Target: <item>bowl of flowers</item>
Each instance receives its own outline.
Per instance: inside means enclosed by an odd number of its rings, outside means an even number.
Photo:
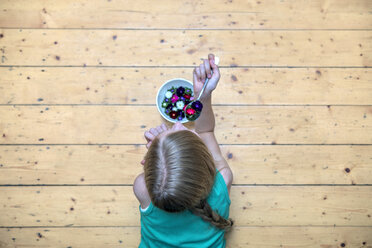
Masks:
[[[193,84],[189,81],[185,79],[180,78],[177,78],[166,81],[159,89],[157,95],[157,107],[160,114],[167,120],[173,123],[179,122],[184,123],[189,122],[186,118],[186,108],[187,104],[191,102],[194,98],[193,89]]]

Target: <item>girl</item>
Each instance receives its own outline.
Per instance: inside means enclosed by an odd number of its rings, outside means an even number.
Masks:
[[[163,124],[145,133],[148,151],[142,163],[145,171],[136,178],[133,188],[136,196],[140,203],[141,225],[141,242],[139,247],[157,247],[161,248],[172,247],[190,247],[194,248],[215,247],[225,247],[225,231],[229,231],[234,222],[229,218],[229,211],[230,201],[229,194],[233,178],[232,171],[221,153],[214,134],[215,122],[211,102],[211,95],[220,78],[220,72],[214,61],[214,55],[210,54],[199,67],[194,68],[193,74],[194,96],[198,96],[207,76],[209,81],[201,99],[203,106],[202,114],[195,122],[195,131],[187,129],[179,121],[169,129]]]

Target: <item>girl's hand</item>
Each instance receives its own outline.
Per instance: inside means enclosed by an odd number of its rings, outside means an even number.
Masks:
[[[144,133],[144,136],[147,142],[146,146],[147,150],[151,145],[152,141],[156,138],[156,136],[163,132],[168,130],[167,126],[163,123],[162,125],[155,127],[157,128],[152,128]],[[141,164],[144,165],[145,160],[143,160],[142,159]]]
[[[152,141],[156,138],[156,136],[163,132],[168,130],[167,126],[163,123],[155,128],[151,128],[150,130],[145,132],[144,135],[148,143],[146,145],[147,150],[151,145]]]
[[[209,54],[207,59],[203,60],[203,63],[199,65],[201,66],[195,68],[193,72],[193,80],[194,96],[195,100],[199,95],[202,88],[205,82],[206,78],[210,79],[204,91],[203,95],[207,96],[211,96],[212,91],[216,88],[217,85],[220,78],[220,74],[218,66],[216,65],[214,61],[215,57],[213,54]],[[213,75],[211,75],[212,70],[213,71]]]

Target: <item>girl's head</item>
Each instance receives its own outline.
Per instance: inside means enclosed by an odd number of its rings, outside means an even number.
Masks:
[[[146,155],[144,168],[146,185],[153,204],[159,208],[169,212],[177,212],[194,207],[203,199],[207,197],[213,185],[216,172],[215,166],[213,162],[213,158],[208,149],[198,135],[198,134],[185,128],[181,123],[177,122],[172,128],[158,135],[151,145]]]
[[[216,170],[213,158],[208,149],[197,133],[184,127],[181,123],[177,122],[172,128],[159,134],[152,142],[145,157],[144,171],[146,185],[152,202],[155,206],[168,212],[179,212],[188,209],[205,220],[222,229],[228,230],[232,225],[232,221],[224,219],[211,209],[206,200],[213,186],[216,174]]]

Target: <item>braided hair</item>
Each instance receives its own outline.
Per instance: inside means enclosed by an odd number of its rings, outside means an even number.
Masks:
[[[202,200],[201,200],[199,204],[190,209],[191,212],[196,215],[200,217],[205,221],[209,222],[213,225],[220,229],[222,229],[226,231],[226,232],[230,231],[234,223],[232,219],[231,218],[227,219],[226,219],[221,216],[215,211],[212,209],[208,202],[204,199]]]

